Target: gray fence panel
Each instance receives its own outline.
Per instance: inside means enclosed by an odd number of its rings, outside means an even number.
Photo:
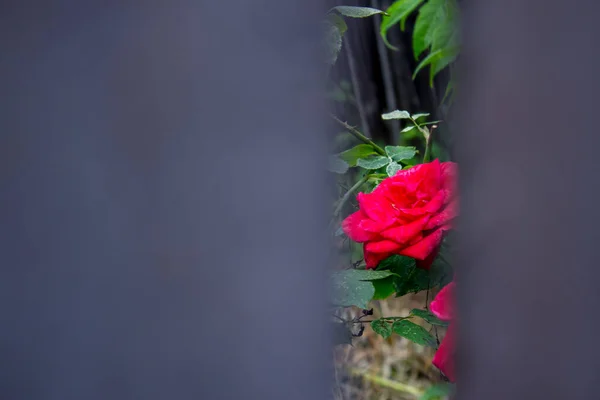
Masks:
[[[0,399],[320,399],[328,395],[328,334],[326,321],[326,253],[323,167],[325,150],[317,94],[322,87],[315,43],[319,33],[312,23],[321,15],[314,2],[288,1],[276,3],[238,0],[187,2],[7,1],[0,12],[0,58],[2,97],[0,111],[0,317]]]
[[[600,140],[597,130],[599,83],[597,77],[600,61],[590,46],[600,35],[600,26],[596,21],[600,5],[591,1],[510,1],[465,2],[465,47],[462,69],[464,90],[459,101],[463,124],[457,148],[461,170],[462,254],[458,263],[460,286],[459,400],[586,399],[599,397],[597,385],[600,370],[600,348],[597,337],[600,302],[597,234],[600,221],[597,156]]]

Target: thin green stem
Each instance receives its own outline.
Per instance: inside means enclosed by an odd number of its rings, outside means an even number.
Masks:
[[[415,316],[413,315],[412,314],[405,317],[382,317],[380,318],[381,320],[396,321],[413,318]]]
[[[341,211],[343,206],[349,199],[353,192],[357,190],[365,183],[370,179],[380,180],[384,179],[388,176],[384,174],[367,174],[354,184],[344,195],[339,201],[333,214],[334,218],[338,216]]]
[[[385,150],[376,144],[370,139],[364,135],[354,127],[336,117],[335,115],[331,114],[332,118],[346,129],[356,138],[363,142],[372,146],[376,152],[381,155],[386,156]]]
[[[334,217],[337,217],[341,211],[346,202],[348,201],[353,192],[357,190],[365,183],[369,180],[371,176],[369,175],[365,175],[350,188],[344,195],[340,200],[336,208],[333,213]]]
[[[381,377],[376,375],[363,372],[356,369],[350,369],[350,373],[353,375],[362,377],[365,380],[380,386],[383,387],[394,390],[398,392],[407,393],[419,398],[425,393],[422,390],[416,387],[396,381]]]
[[[428,139],[426,146],[426,150],[423,159],[423,163],[426,163],[430,161],[431,155],[431,146],[429,145],[429,141]]]
[[[334,218],[338,216],[341,211],[343,206],[349,199],[353,192],[357,190],[366,182],[371,179],[378,180],[383,180],[388,176],[385,174],[367,174],[354,184],[344,195],[339,201],[333,214]]]
[[[426,137],[426,147],[424,156],[423,161],[423,163],[429,162],[431,158],[431,152],[433,141],[433,136],[434,130],[436,126],[434,125],[433,125],[429,133]]]

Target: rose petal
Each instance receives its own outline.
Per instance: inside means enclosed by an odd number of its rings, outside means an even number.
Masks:
[[[373,253],[366,250],[366,244],[364,247],[364,255],[366,266],[367,269],[376,268],[379,264],[382,261],[392,255],[392,253]]]
[[[350,239],[356,242],[362,243],[377,238],[377,234],[368,231],[363,228],[361,223],[368,218],[365,213],[361,210],[360,210],[348,216],[342,223],[342,229]]]
[[[443,234],[446,229],[443,229],[446,227],[441,227],[426,236],[422,240],[411,246],[405,248],[401,250],[399,254],[414,258],[418,260],[425,260],[440,244],[443,237]]]
[[[399,244],[405,244],[421,233],[428,222],[430,217],[427,215],[419,219],[409,223],[387,229],[381,232],[381,236],[385,238],[393,241]]]
[[[389,201],[385,197],[385,196],[374,193],[367,194],[363,193],[358,193],[357,198],[360,209],[371,219],[378,222],[382,222],[388,226],[393,220],[395,218],[396,212]]]
[[[399,211],[404,214],[414,216],[420,216],[426,214],[433,214],[439,211],[443,206],[446,199],[446,191],[440,191],[435,194],[427,204],[421,207],[411,208],[401,208]]]
[[[394,223],[394,221],[389,222],[382,222],[374,221],[370,219],[365,219],[360,222],[360,228],[368,232],[377,233],[378,233],[384,230]]]
[[[392,183],[389,185],[389,189],[382,193],[389,199],[389,201],[393,204],[399,209],[410,208],[417,200],[414,192],[408,191],[403,181],[398,183]]]
[[[456,377],[455,374],[455,365],[454,361],[455,351],[455,339],[456,331],[455,324],[450,324],[443,340],[435,354],[431,363],[438,368],[451,382],[455,382]]]
[[[447,321],[452,320],[455,316],[455,300],[454,296],[455,290],[455,283],[451,282],[443,288],[438,293],[433,301],[431,302],[430,307],[432,313],[439,318]]]
[[[440,165],[439,159],[435,159],[435,160],[427,164],[428,168],[422,179],[419,184],[419,191],[427,193],[434,193],[440,190],[442,186],[441,163]]]
[[[419,234],[414,237],[414,238],[410,240],[407,246],[408,247],[416,244],[422,240],[423,240],[424,234],[423,236],[423,232],[419,232]]]
[[[416,265],[417,267],[428,271],[435,260],[438,254],[441,247],[441,245],[436,247],[424,260],[416,260]]]
[[[412,167],[402,170],[402,174],[395,175],[408,180],[414,179],[416,175],[422,179],[415,179],[415,181],[420,181],[426,178],[436,181],[441,177],[441,166],[438,158],[430,162],[426,163],[418,164]]]
[[[365,243],[365,250],[373,253],[389,253],[397,251],[402,248],[402,245],[390,240],[381,240],[379,241],[372,241]]]
[[[425,212],[430,213],[436,213],[442,208],[446,201],[446,192],[444,191],[438,191],[430,201],[424,208]]]
[[[444,189],[448,189],[454,191],[457,183],[458,175],[458,165],[453,162],[442,162],[440,168],[441,170],[442,186]]]
[[[438,214],[432,217],[424,228],[426,230],[437,228],[439,226],[447,224],[453,220],[458,214],[458,200],[455,199],[450,203]]]

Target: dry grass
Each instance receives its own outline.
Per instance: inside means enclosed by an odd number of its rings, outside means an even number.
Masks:
[[[334,399],[339,400],[378,400],[396,399],[416,400],[427,387],[442,380],[440,373],[431,365],[434,349],[415,344],[397,335],[385,339],[373,332],[367,322],[362,336],[353,339],[353,346],[343,345],[336,348],[334,356],[336,371],[336,384],[334,388]],[[423,308],[426,303],[427,293],[422,293],[372,302],[374,309],[373,319],[383,316],[407,316],[412,308]],[[362,312],[357,309],[348,309],[349,319]],[[443,336],[443,330],[439,329],[439,338]],[[421,323],[415,317],[414,323]]]

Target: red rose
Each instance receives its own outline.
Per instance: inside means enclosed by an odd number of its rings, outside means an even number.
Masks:
[[[364,244],[364,255],[367,268],[374,268],[383,260],[394,254],[412,257],[420,261],[419,266],[428,270],[439,249],[444,232],[450,229],[450,224],[457,214],[458,210],[455,186],[458,166],[452,162],[440,163],[437,159],[432,162],[418,165],[398,172],[394,176],[384,179],[371,194],[359,193],[357,197],[360,209],[346,218],[342,224],[344,232],[353,240]]]
[[[451,323],[439,348],[434,355],[432,362],[451,382],[455,382],[455,366],[454,362],[456,333],[455,330],[455,324]],[[431,312],[442,320],[449,321],[453,320],[455,317],[454,297],[455,283],[453,282],[446,286],[439,292],[431,303]]]

